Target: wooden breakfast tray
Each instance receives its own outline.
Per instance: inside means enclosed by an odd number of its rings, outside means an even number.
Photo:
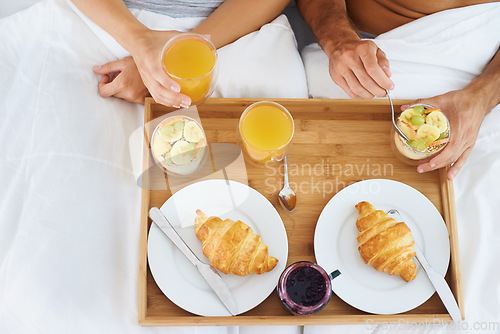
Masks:
[[[453,184],[446,177],[446,169],[422,174],[416,173],[416,167],[406,165],[396,159],[390,147],[389,134],[391,127],[390,108],[387,100],[272,99],[286,107],[291,113],[295,121],[295,134],[289,155],[290,181],[297,185],[321,182],[336,185],[320,191],[313,187],[308,189],[306,195],[298,192],[297,207],[292,213],[283,212],[278,202],[277,195],[282,183],[282,177],[279,171],[281,164],[272,165],[276,173],[271,177],[270,167],[258,167],[247,163],[248,185],[260,192],[275,206],[283,221],[288,235],[289,251],[287,265],[302,260],[315,261],[313,241],[316,222],[323,208],[333,195],[349,184],[365,179],[385,178],[403,182],[419,190],[434,204],[445,220],[449,232],[451,251],[451,259],[446,278],[454,293],[463,315],[463,299]],[[359,324],[396,322],[423,323],[451,322],[451,318],[436,293],[421,306],[402,314],[392,315],[377,315],[369,314],[351,307],[334,294],[325,308],[317,314],[309,316],[294,316],[284,309],[275,291],[263,302],[252,310],[234,317],[205,317],[194,315],[176,306],[163,294],[154,281],[147,263],[147,238],[151,222],[148,216],[149,209],[154,206],[160,207],[172,194],[164,173],[153,162],[149,146],[150,136],[157,123],[156,119],[174,110],[147,99],[145,106],[145,137],[143,151],[142,201],[140,243],[139,286],[139,323],[144,326],[187,325],[279,325]],[[260,99],[211,99],[197,108],[209,143],[236,143],[239,117],[246,107]],[[298,166],[306,165],[319,167],[313,170],[302,170],[298,167],[293,171],[293,165]],[[400,106],[411,101],[395,100],[395,109]]]

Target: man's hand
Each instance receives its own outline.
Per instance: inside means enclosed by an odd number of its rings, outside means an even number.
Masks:
[[[391,73],[389,69],[389,62],[386,57],[384,52],[372,41],[369,40],[345,41],[332,49],[326,49],[329,60],[329,70],[332,80],[348,94],[352,98],[370,99],[374,97],[383,97],[387,94],[385,90],[392,90],[394,85],[391,79]]]
[[[440,108],[447,117],[450,123],[450,141],[443,151],[426,163],[419,165],[417,170],[421,173],[452,165],[447,174],[449,179],[453,179],[464,165],[476,141],[480,126],[484,117],[490,110],[486,108],[473,97],[466,89],[453,91],[427,99],[419,99],[414,103],[423,103],[432,105]],[[402,106],[403,109],[408,106]]]
[[[359,98],[370,99],[374,97],[384,97],[387,90],[392,90],[394,86],[389,68],[389,63],[383,51],[379,49],[373,41],[360,39],[348,16],[345,0],[296,0],[297,5],[304,19],[308,23],[318,42],[325,52],[329,59],[329,72],[332,80],[352,98]]]

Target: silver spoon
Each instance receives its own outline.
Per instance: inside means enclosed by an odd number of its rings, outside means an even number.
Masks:
[[[388,91],[386,89],[387,96],[389,100],[391,108],[392,114],[392,122],[395,129],[398,134],[404,139],[405,139],[407,143],[409,140],[409,139],[399,128],[396,124],[395,119],[395,114],[393,105],[392,100],[390,96]]]
[[[284,185],[281,191],[279,192],[278,197],[280,204],[285,211],[290,212],[294,210],[296,203],[296,195],[289,186],[288,175],[287,156],[285,156],[284,159]]]

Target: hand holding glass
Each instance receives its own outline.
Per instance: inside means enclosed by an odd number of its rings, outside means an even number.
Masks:
[[[210,96],[214,89],[216,78],[217,54],[216,49],[209,39],[201,35],[189,33],[184,33],[176,36],[169,40],[164,47],[162,54],[162,61],[164,69],[168,75],[180,85],[182,94],[188,95],[191,99],[193,105],[199,105],[206,101]]]

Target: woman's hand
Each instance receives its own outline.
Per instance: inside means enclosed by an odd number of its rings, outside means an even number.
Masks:
[[[191,103],[190,98],[180,93],[180,86],[166,74],[163,68],[161,59],[163,47],[169,39],[180,33],[179,31],[155,31],[148,28],[135,18],[122,0],[71,0],[84,14],[107,32],[123,47],[130,52],[136,67],[130,65],[129,60],[110,65],[110,67],[127,65],[115,78],[108,75],[103,77],[100,83],[100,94],[108,95],[112,91],[116,97],[129,97],[133,100],[140,99],[145,95],[144,89],[137,81],[137,70],[145,86],[156,102],[169,106],[182,107],[189,107]],[[96,68],[97,73],[103,72]],[[111,85],[116,80],[115,84]]]
[[[180,85],[167,75],[162,65],[162,54],[163,48],[168,40],[180,33],[177,31],[159,31],[149,30],[138,37],[133,45],[130,49],[131,54],[144,84],[147,88],[149,92],[156,102],[169,106],[188,108],[191,104],[191,99],[187,96],[180,93]]]
[[[144,103],[146,97],[151,96],[143,82],[133,58],[129,56],[119,60],[110,62],[100,66],[95,66],[93,69],[95,73],[103,75],[98,84],[98,89],[101,96],[105,98],[112,96],[136,103]]]
[[[141,35],[131,52],[132,56],[128,57],[99,66],[94,66],[94,72],[103,75],[98,85],[99,92],[102,97],[114,96],[131,102],[140,103],[144,103],[145,97],[152,96],[156,102],[169,106],[186,108],[190,106],[192,100],[187,96],[180,93],[180,85],[172,79],[166,74],[162,64],[162,50],[167,41],[178,33],[177,31],[149,31]]]
[[[481,123],[484,117],[490,110],[482,104],[478,102],[473,93],[465,89],[453,91],[441,95],[426,99],[419,99],[414,103],[423,103],[432,105],[440,108],[447,117],[450,123],[450,141],[443,151],[429,161],[418,166],[417,171],[421,173],[441,168],[446,166],[451,165],[447,175],[449,179],[453,179],[458,173],[465,163],[475,144]],[[407,106],[402,106],[403,111]]]

